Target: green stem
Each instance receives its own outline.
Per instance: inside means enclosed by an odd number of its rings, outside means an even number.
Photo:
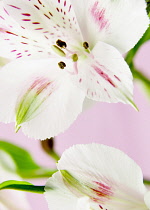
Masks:
[[[150,87],[150,79],[144,74],[135,68],[133,63],[131,63],[130,66],[130,68],[132,72],[134,79],[136,79],[142,81],[145,85]]]
[[[132,72],[134,79],[137,79],[143,82],[146,86],[150,86],[150,79],[148,79],[146,75],[143,74],[143,73],[136,69],[133,62],[134,62],[134,58],[139,49],[143,44],[149,40],[150,40],[150,27],[149,27],[143,36],[139,41],[134,48],[129,51],[128,54],[127,54],[125,59],[129,66]]]
[[[150,185],[150,180],[144,179],[144,184],[146,185]]]
[[[60,158],[61,157],[57,154],[59,153],[57,153],[53,150],[52,150],[48,153],[55,161],[56,159],[56,163]]]
[[[9,189],[23,191],[34,193],[43,194],[45,192],[44,188],[46,187],[44,186],[37,186],[30,184],[32,183],[20,181],[10,180],[11,181],[6,181],[0,184],[0,190]]]
[[[54,145],[55,141],[53,137],[52,138],[46,139],[43,141],[41,141],[41,145],[44,150],[47,154],[51,156],[51,158],[52,158],[57,162],[60,158],[60,157],[56,151],[55,152],[55,148]]]
[[[129,66],[130,66],[131,62],[132,63],[135,56],[139,49],[143,44],[149,40],[150,40],[150,27],[148,27],[148,28],[143,36],[135,46],[134,48],[130,50],[126,56],[126,58],[125,59]]]
[[[34,186],[28,185],[17,185],[13,184],[15,185],[10,185],[2,189],[8,189],[17,190],[29,192],[34,193],[43,194],[44,192],[44,187],[46,186],[36,186],[32,185]]]

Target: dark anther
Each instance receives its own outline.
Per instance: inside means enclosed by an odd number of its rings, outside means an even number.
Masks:
[[[84,42],[83,45],[84,48],[87,49],[89,48],[89,44],[86,42]]]
[[[56,42],[57,45],[62,48],[66,48],[67,46],[66,42],[62,41],[61,41],[59,38]]]
[[[58,63],[58,66],[62,69],[63,69],[67,66],[66,65],[65,63],[61,61],[61,62]]]

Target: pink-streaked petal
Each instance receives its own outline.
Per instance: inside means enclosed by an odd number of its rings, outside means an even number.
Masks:
[[[73,8],[70,1],[49,1],[43,0],[29,1],[5,0],[4,2],[3,0],[4,8],[5,9],[1,8],[2,13],[4,9],[4,15],[1,15],[1,17],[3,24],[2,30],[4,35],[7,35],[4,40],[9,46],[12,42],[14,45],[14,49],[11,50],[16,54],[15,48],[18,44],[21,48],[29,48],[29,52],[25,53],[29,55],[33,53],[30,48],[34,48],[35,51],[34,56],[43,55],[47,54],[47,56],[50,54],[52,45],[55,44],[58,39],[61,39],[71,45],[75,44],[79,40],[81,43],[81,38],[80,30],[77,23]],[[8,26],[8,21],[6,20],[6,16],[8,19],[12,18],[12,24]],[[22,51],[20,52],[17,48],[17,54],[19,53],[23,53]],[[18,24],[18,31],[16,28],[16,24]],[[18,58],[19,57],[23,54],[19,54]],[[9,38],[11,40],[5,40]]]
[[[76,195],[86,194],[90,197],[92,202],[91,207],[96,204],[104,209],[121,210],[132,209],[145,210],[146,208],[144,201],[144,196],[146,189],[143,183],[143,176],[140,167],[131,159],[125,154],[119,150],[104,145],[94,144],[95,143],[87,145],[76,145],[65,151],[62,156],[57,166],[60,171],[65,170],[78,181],[80,186],[84,186],[77,189],[75,187],[76,183],[68,184],[73,193],[76,189]]]
[[[82,107],[85,96],[84,92],[79,88],[76,87],[67,76],[61,79],[61,81],[60,86],[53,93],[47,99],[43,105],[42,111],[34,118],[29,121],[22,124],[22,129],[23,131],[27,136],[42,140],[43,139],[49,138],[57,135],[62,132],[63,132],[75,121],[77,117],[82,111]]]
[[[53,81],[54,80],[60,75],[64,73],[59,70],[59,68],[54,70],[49,66],[52,66],[51,61],[47,59],[44,59],[44,60],[16,61],[10,63],[1,68],[0,75],[0,98],[1,96],[0,105],[0,120],[3,122],[7,123],[15,121],[15,118],[16,106],[18,103],[18,98],[23,96],[28,89],[33,82],[37,77],[42,77],[49,78],[49,74],[51,75],[50,77]],[[55,60],[57,66],[57,62],[55,59],[54,62],[55,64]],[[53,71],[52,76],[51,74]]]
[[[132,103],[132,97],[133,88],[132,79],[132,75],[128,66],[119,52],[113,47],[107,44],[99,41],[91,53],[87,55],[90,56],[83,60],[81,60],[77,63],[78,69],[78,74],[73,77],[72,78],[80,88],[84,90],[88,98],[98,101],[109,102],[117,103],[115,102]]]
[[[0,73],[1,82],[0,83],[0,95],[1,99],[0,104],[0,121],[7,123],[17,121],[17,130],[20,125],[24,133],[30,137],[41,139],[45,139],[54,136],[68,128],[82,110],[82,105],[84,100],[85,94],[77,87],[71,82],[70,78],[67,73],[58,67],[59,59],[53,59],[53,61],[47,59],[41,60],[23,61],[21,60],[12,62],[3,67]],[[67,63],[68,69],[69,67],[69,63]]]
[[[114,46],[122,53],[126,52],[132,48],[142,36],[149,24],[149,19],[146,12],[146,5],[145,0],[125,0],[127,1],[121,0],[117,1],[107,0],[75,0],[77,1],[71,0],[74,7],[80,27],[82,31],[84,39],[90,43],[92,48],[97,41],[102,41]]]

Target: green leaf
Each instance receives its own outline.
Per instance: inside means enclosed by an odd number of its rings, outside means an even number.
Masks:
[[[149,16],[150,18],[150,0],[146,0],[147,4],[147,8],[146,9]]]
[[[143,36],[135,46],[134,48],[130,50],[126,56],[126,58],[125,59],[129,66],[133,75],[134,79],[141,81],[144,86],[145,89],[149,96],[150,94],[150,79],[148,77],[138,70],[136,68],[134,64],[134,58],[136,54],[142,45],[146,42],[150,40],[150,27],[149,27]]]
[[[134,48],[130,50],[126,56],[126,58],[125,59],[129,66],[130,66],[131,62],[132,63],[135,56],[141,46],[146,42],[150,40],[150,27],[148,27],[148,28],[143,36],[135,46]]]
[[[0,190],[7,189],[19,190],[24,191],[35,193],[40,193],[40,194],[45,192],[44,190],[45,186],[35,186],[32,184],[28,182],[22,181],[10,180],[8,181],[2,182],[0,185]]]
[[[15,163],[17,168],[17,171],[16,171],[21,177],[26,178],[33,178],[48,177],[53,176],[51,175],[57,171],[56,169],[52,170],[49,170],[44,168],[40,166],[36,163],[35,162],[29,153],[24,149],[23,149],[20,147],[5,141],[0,141],[0,149],[5,151],[6,152],[11,156]]]
[[[145,185],[150,185],[150,180],[146,179],[143,180],[145,181],[143,181]]]

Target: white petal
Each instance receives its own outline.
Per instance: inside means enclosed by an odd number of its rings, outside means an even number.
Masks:
[[[28,203],[24,192],[15,191],[11,190],[3,190],[1,191],[0,192],[0,209],[3,210],[21,210],[19,209],[25,210],[29,210],[31,209]],[[21,182],[21,178],[16,174],[15,175],[16,169],[16,167],[14,162],[10,156],[5,152],[1,150],[0,151],[0,161],[1,159],[0,169],[1,173],[0,178],[0,182],[3,182],[9,180],[20,180]],[[18,201],[19,199],[19,203]]]
[[[148,191],[144,197],[145,204],[147,205],[148,209],[150,209],[150,190],[149,193]]]
[[[107,44],[99,41],[89,56],[91,55],[91,57],[85,59],[78,62],[78,73],[76,76],[72,77],[77,85],[84,90],[88,98],[98,101],[109,102],[117,103],[115,102],[132,103],[132,97],[133,88],[132,79],[132,75],[128,66],[124,60],[121,54],[113,47]]]
[[[1,80],[0,87],[0,98],[1,96],[0,105],[0,121],[8,123],[9,122],[15,122],[16,109],[21,101],[24,95],[31,87],[35,81],[39,78],[43,78],[47,81],[52,81],[56,86],[53,92],[49,95],[49,86],[46,90],[46,92],[42,92],[41,96],[44,101],[33,114],[34,115],[28,116],[28,121],[21,124],[24,133],[30,137],[41,139],[46,139],[46,138],[54,136],[68,128],[72,122],[76,119],[78,115],[82,110],[82,106],[85,95],[82,91],[73,84],[67,74],[63,70],[59,69],[58,65],[59,59],[53,59],[53,61],[46,59],[46,60],[20,61],[13,62],[7,65],[1,70],[0,75]],[[36,109],[32,109],[33,112]],[[43,98],[46,97],[46,100]]]
[[[44,0],[36,1],[31,1],[5,0],[4,3],[5,13],[2,6],[0,10],[2,14],[0,19],[3,24],[0,35],[0,38],[4,44],[8,45],[8,50],[9,54],[13,54],[17,57],[32,57],[30,56],[38,57],[42,56],[48,57],[51,52],[51,48],[53,44],[55,44],[58,39],[68,42],[72,45],[78,41],[82,42],[81,41],[81,36],[79,27],[77,23],[73,8],[70,1],[65,1],[61,2],[57,1],[48,1]],[[28,52],[24,51],[28,49]],[[10,23],[10,18],[11,20],[11,26]],[[11,55],[7,55],[8,57]],[[9,40],[6,39],[9,38]]]
[[[77,145],[65,151],[62,156],[58,164],[58,170],[67,170],[74,178],[78,180],[80,184],[84,186],[89,187],[89,189],[94,189],[91,197],[99,199],[99,204],[106,208],[118,210],[133,209],[145,210],[145,206],[143,198],[146,191],[145,187],[143,184],[143,178],[142,173],[140,168],[137,164],[121,151],[114,148],[102,145],[96,144],[91,144],[87,145]],[[86,194],[87,191],[83,189],[82,193]]]
[[[114,46],[122,53],[126,52],[133,47],[142,36],[149,24],[149,19],[146,12],[146,5],[145,0],[122,0],[116,1],[108,0],[102,1],[104,0],[75,0],[77,1],[71,0],[74,7],[80,27],[82,31],[85,40],[89,42],[93,47],[97,41],[103,41]]]
[[[91,210],[90,205],[90,201],[88,200],[91,200],[87,197],[82,197],[80,198],[79,198],[77,202],[77,206],[76,210],[83,210],[84,207],[84,210]]]
[[[67,187],[64,182],[60,173],[58,172],[57,172],[50,178],[49,178],[45,186],[45,197],[48,203],[49,209],[52,210],[61,210],[59,209],[68,210],[76,210],[78,199]]]

